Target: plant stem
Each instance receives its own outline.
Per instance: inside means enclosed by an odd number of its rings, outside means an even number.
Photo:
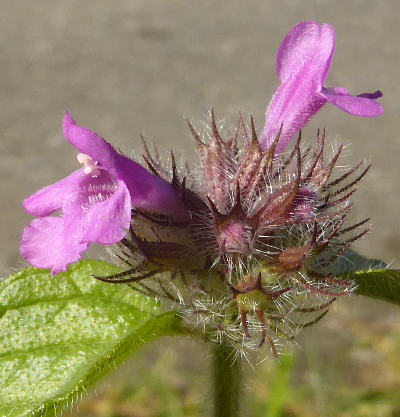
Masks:
[[[239,360],[234,360],[234,349],[227,344],[221,343],[223,344],[215,344],[213,354],[214,409],[214,417],[239,417],[240,391],[242,376],[241,364]]]

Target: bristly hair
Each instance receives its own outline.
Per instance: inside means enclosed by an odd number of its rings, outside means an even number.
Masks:
[[[280,344],[293,340],[300,329],[314,324],[321,320],[337,297],[349,295],[354,289],[354,284],[329,273],[329,266],[348,249],[353,242],[367,233],[366,225],[369,219],[350,225],[345,224],[352,205],[350,200],[357,184],[370,168],[360,163],[336,177],[334,168],[343,150],[342,145],[327,162],[324,155],[325,131],[318,132],[314,146],[303,148],[300,133],[291,152],[277,155],[275,149],[280,137],[280,131],[267,151],[261,151],[253,119],[248,127],[241,113],[233,133],[223,140],[213,110],[211,110],[208,137],[201,136],[188,121],[188,127],[196,143],[200,168],[192,170],[187,163],[179,169],[172,151],[170,169],[163,164],[157,151],[150,153],[145,141],[143,158],[149,172],[169,181],[178,192],[190,215],[188,221],[181,223],[158,213],[133,209],[129,234],[117,245],[115,257],[127,267],[126,271],[112,276],[95,278],[112,283],[126,283],[139,292],[157,298],[181,312],[188,324],[216,342],[226,341],[235,346],[240,355],[268,344],[274,356],[278,356]]]

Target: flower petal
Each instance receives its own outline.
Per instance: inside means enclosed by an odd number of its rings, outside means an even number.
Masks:
[[[65,200],[61,208],[64,214],[69,207],[76,206],[80,216],[86,215],[86,214],[95,204],[106,200],[114,194],[118,187],[118,183],[116,179],[108,170],[101,168],[95,177],[90,174],[84,175],[77,186],[73,199]],[[70,202],[72,206],[68,204]]]
[[[363,97],[371,99],[375,99],[379,98],[383,96],[383,93],[379,90],[378,90],[373,93],[363,93],[356,96],[359,97]]]
[[[77,125],[68,112],[64,116],[63,127],[64,134],[68,141],[74,145],[80,152],[88,155],[100,163],[118,179],[124,181],[128,188],[131,195],[132,206],[171,216],[176,219],[186,219],[188,214],[183,202],[172,185],[160,178],[150,173],[140,165],[125,157],[117,153],[109,143],[92,131]]]
[[[81,152],[81,153],[86,154],[93,158],[94,160],[99,162],[115,176],[117,176],[117,168],[119,155],[109,143],[94,132],[78,125],[76,123],[72,118],[69,112],[66,112],[63,121],[63,131],[65,138]]]
[[[381,115],[384,111],[383,106],[375,99],[383,95],[380,91],[373,93],[365,93],[358,96],[353,96],[340,91],[336,88],[323,88],[320,94],[329,102],[342,110],[350,114],[361,117],[375,117]]]
[[[326,99],[319,94],[329,69],[334,50],[335,38],[333,27],[327,24],[320,25],[316,22],[302,22],[295,26],[288,34],[282,43],[277,56],[277,72],[282,83],[276,91],[268,107],[266,114],[266,124],[260,139],[260,144],[263,150],[270,148],[282,125],[282,133],[275,152],[282,152],[294,136],[326,102]]]
[[[72,243],[69,237],[66,233],[66,229],[63,217],[46,217],[33,220],[30,225],[25,228],[22,234],[20,249],[21,256],[32,265],[39,268],[51,269],[53,275],[66,270],[68,265],[80,259],[80,254],[87,249],[88,245],[87,243],[76,242]]]
[[[84,218],[85,226],[81,225],[85,231],[82,240],[86,242],[94,242],[99,244],[108,245],[114,244],[122,240],[129,229],[131,218],[131,200],[129,192],[124,182],[119,179],[117,190],[107,199],[97,203],[87,212]]]
[[[23,202],[23,209],[32,215],[41,217],[49,215],[60,209],[64,201],[72,200],[79,189],[80,183],[85,176],[82,169],[81,169],[74,172],[65,178],[51,185],[45,187],[28,197]]]
[[[319,77],[321,87],[328,73],[335,46],[335,33],[333,27],[328,24],[320,25],[318,22],[312,21],[301,22],[292,28],[286,36],[281,44],[277,54],[276,68],[281,84],[300,73],[305,67],[310,70],[309,64],[312,63],[312,69]]]
[[[328,101],[318,93],[318,89],[319,81],[314,79],[312,73],[305,71],[296,77],[290,79],[279,87],[276,91],[267,110],[265,127],[259,140],[261,148],[265,150],[269,148],[282,127],[282,131],[276,149],[277,154],[283,152],[286,147],[297,132],[302,129],[315,113]]]

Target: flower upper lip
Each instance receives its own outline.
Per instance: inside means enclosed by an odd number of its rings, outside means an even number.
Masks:
[[[373,93],[366,93],[355,96],[350,95],[347,89],[341,87],[325,88],[324,83],[328,74],[335,46],[335,33],[333,27],[327,23],[321,25],[317,22],[311,21],[299,23],[291,29],[283,41],[277,53],[276,69],[281,84],[276,91],[268,107],[266,115],[266,124],[260,139],[260,143],[263,149],[268,149],[271,145],[282,124],[283,128],[277,148],[277,152],[282,152],[293,137],[325,103],[329,102],[347,113],[362,117],[374,117],[383,114],[383,106],[375,100],[383,95],[380,91]]]
[[[185,220],[188,215],[186,210],[177,192],[169,183],[158,177],[150,173],[144,168],[130,159],[116,152],[110,144],[94,132],[90,130],[77,125],[68,112],[67,112],[64,118],[63,125],[63,132],[68,141],[76,147],[81,153],[89,155],[93,160],[97,161],[116,177],[124,182],[128,188],[131,196],[133,207],[144,209],[155,212],[168,215],[179,220]]]

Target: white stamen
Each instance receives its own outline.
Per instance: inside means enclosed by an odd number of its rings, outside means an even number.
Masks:
[[[93,177],[97,177],[100,173],[100,167],[97,166],[98,162],[99,161],[94,161],[89,155],[81,153],[80,152],[77,156],[78,162],[83,165],[83,170],[86,175],[90,175]]]

